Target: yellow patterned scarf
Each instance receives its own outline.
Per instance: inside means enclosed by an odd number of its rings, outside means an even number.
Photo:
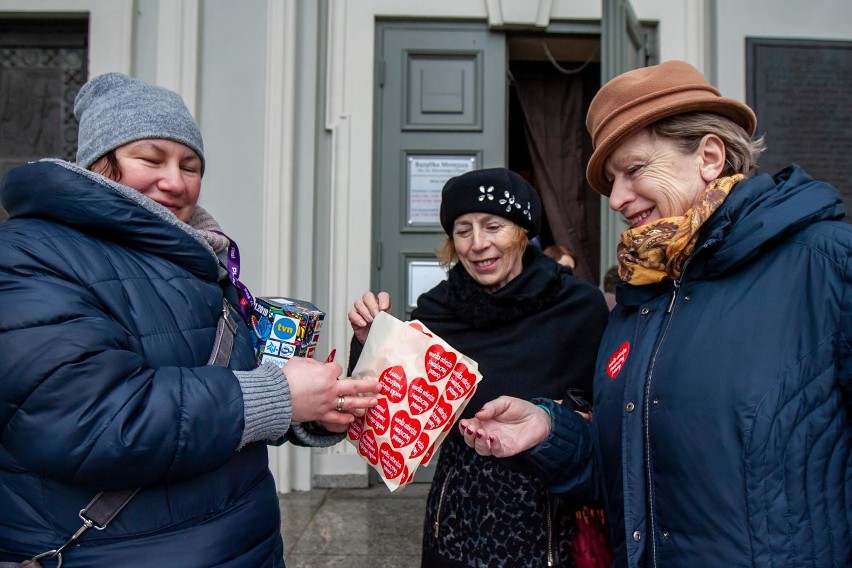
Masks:
[[[680,277],[686,259],[693,253],[698,237],[698,231],[703,224],[724,201],[735,184],[745,179],[744,175],[738,174],[733,176],[720,178],[710,183],[694,205],[682,215],[660,219],[635,229],[628,229],[622,235],[617,248],[617,257],[619,265],[619,275],[621,279],[633,285],[641,285],[659,282],[667,278],[676,279]]]

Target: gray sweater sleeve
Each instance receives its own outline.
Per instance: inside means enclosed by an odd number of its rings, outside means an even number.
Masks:
[[[292,407],[289,385],[281,368],[273,364],[266,363],[251,371],[234,371],[243,393],[245,427],[239,447],[258,440],[275,440],[284,436],[291,427]]]

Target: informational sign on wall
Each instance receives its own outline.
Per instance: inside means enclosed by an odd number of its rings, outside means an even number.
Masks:
[[[412,156],[408,156],[407,172],[408,192],[407,225],[440,225],[439,215],[441,198],[441,191],[444,185],[450,178],[475,169],[476,158],[472,156]]]
[[[416,306],[418,297],[432,288],[446,278],[447,274],[445,269],[440,265],[438,261],[416,260],[409,260],[407,263],[407,295],[408,307],[412,309]]]

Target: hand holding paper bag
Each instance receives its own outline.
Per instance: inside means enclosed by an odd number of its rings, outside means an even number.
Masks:
[[[482,378],[476,362],[457,351],[418,322],[404,323],[381,310],[374,318],[360,358],[352,373],[353,379],[378,379],[380,386],[379,402],[361,419],[356,419],[348,430],[347,439],[358,448],[359,454],[375,468],[392,491],[410,482],[418,465],[425,465],[475,391],[476,385]]]

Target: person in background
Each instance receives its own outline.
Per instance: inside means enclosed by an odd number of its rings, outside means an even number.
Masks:
[[[554,244],[544,248],[542,252],[547,256],[551,258],[561,265],[573,270],[575,263],[574,255],[570,249],[563,245]]]
[[[539,232],[542,206],[532,186],[511,170],[496,168],[469,172],[449,180],[442,190],[440,220],[447,237],[437,252],[438,260],[449,269],[447,279],[419,297],[412,315],[454,348],[478,362],[483,378],[467,407],[472,409],[503,393],[526,399],[541,396],[560,399],[571,394],[589,396],[593,362],[608,313],[600,291],[527,244]],[[574,566],[570,551],[574,530],[573,515],[557,511],[557,501],[533,473],[510,460],[482,458],[468,447],[454,428],[441,446],[426,507],[421,566],[432,568],[467,566]],[[348,314],[354,333],[349,372],[358,358],[374,317],[381,311],[391,311],[391,299],[387,293],[364,293]],[[472,411],[466,410],[462,416],[471,417]]]
[[[99,491],[142,488],[104,531],[88,530],[62,554],[62,566],[284,567],[277,493],[267,460],[267,443],[288,440],[304,445],[330,445],[339,441],[354,416],[376,403],[377,381],[337,381],[342,367],[296,357],[281,368],[267,364],[257,368],[247,326],[234,306],[249,308],[247,289],[230,280],[221,261],[235,244],[222,234],[214,218],[197,205],[205,163],[201,134],[179,95],[114,72],[91,79],[80,90],[73,109],[79,121],[77,164],[47,159],[12,169],[3,179],[0,195],[11,219],[0,225],[0,478],[0,560],[19,561],[62,547],[80,527],[78,513]],[[223,313],[234,327],[233,347],[225,365],[208,364]],[[42,558],[45,567],[61,559]]]
[[[603,284],[604,294],[610,312],[615,306],[616,302],[616,298],[615,294],[617,285],[620,280],[617,266],[612,266],[607,271],[604,276]]]
[[[485,456],[505,457],[519,453],[555,491],[577,497],[602,495],[607,502],[616,566],[799,566],[846,567],[852,565],[852,235],[838,190],[792,165],[773,175],[754,173],[764,142],[752,138],[757,121],[750,107],[723,96],[695,68],[685,62],[671,61],[621,74],[602,87],[592,102],[586,120],[595,148],[586,172],[590,182],[629,223],[618,245],[617,257],[622,284],[599,351],[594,386],[594,413],[591,421],[546,399],[497,398],[458,426],[468,444]]]

